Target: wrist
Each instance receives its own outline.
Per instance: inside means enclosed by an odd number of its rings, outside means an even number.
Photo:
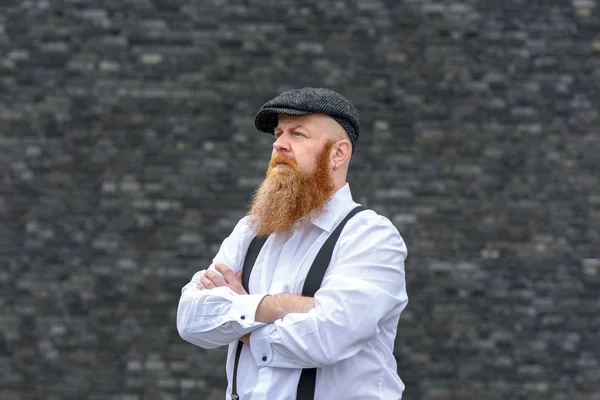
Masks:
[[[280,295],[266,295],[262,299],[257,308],[255,320],[261,322],[271,323],[283,317],[283,311],[277,298],[275,297]]]
[[[266,295],[262,299],[257,308],[255,320],[261,322],[271,323],[286,316],[288,313],[306,313],[316,306],[312,297],[307,297],[285,293],[280,294]]]

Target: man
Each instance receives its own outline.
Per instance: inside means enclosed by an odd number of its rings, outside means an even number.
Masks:
[[[346,98],[329,89],[303,88],[285,92],[264,104],[255,117],[255,128],[274,135],[273,153],[265,179],[255,194],[248,215],[238,222],[230,236],[226,238],[209,268],[196,273],[183,289],[178,309],[177,328],[183,339],[206,350],[229,344],[226,368],[228,381],[227,398],[246,400],[319,399],[401,399],[404,386],[397,373],[393,350],[399,316],[408,301],[405,285],[404,266],[407,249],[398,231],[388,219],[370,210],[359,212],[347,220],[323,270],[325,275],[314,296],[302,295],[307,275],[319,251],[335,229],[357,205],[353,200],[346,179],[349,163],[359,136],[359,122],[356,110]],[[242,281],[242,268],[254,238],[267,238],[255,259],[245,291]],[[317,371],[312,383],[304,376],[306,371]],[[312,386],[309,396],[303,389]]]

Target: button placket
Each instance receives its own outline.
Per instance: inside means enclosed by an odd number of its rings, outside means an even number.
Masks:
[[[291,275],[296,272],[297,266],[293,261],[300,242],[302,238],[302,234],[299,232],[294,232],[286,241],[282,248],[277,261],[272,280],[275,284],[271,286],[270,291],[278,292],[279,291],[288,291],[293,287],[289,284]]]

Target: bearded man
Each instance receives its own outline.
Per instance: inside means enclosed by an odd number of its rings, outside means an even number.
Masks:
[[[177,330],[184,340],[205,349],[229,345],[226,370],[228,380],[227,397],[235,400],[332,399],[380,400],[401,399],[404,385],[397,372],[393,350],[400,314],[407,304],[404,268],[407,250],[401,235],[388,219],[355,203],[346,179],[350,160],[358,140],[360,126],[357,112],[349,100],[332,90],[321,88],[303,88],[286,91],[263,105],[255,118],[255,128],[274,135],[273,152],[264,181],[255,193],[248,215],[241,219],[223,243],[209,268],[196,273],[182,291],[177,314]]]

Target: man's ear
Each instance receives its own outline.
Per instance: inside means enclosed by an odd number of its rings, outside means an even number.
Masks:
[[[352,147],[350,141],[343,139],[338,141],[333,145],[332,150],[332,157],[334,165],[338,166],[342,165],[346,163],[352,151]]]

